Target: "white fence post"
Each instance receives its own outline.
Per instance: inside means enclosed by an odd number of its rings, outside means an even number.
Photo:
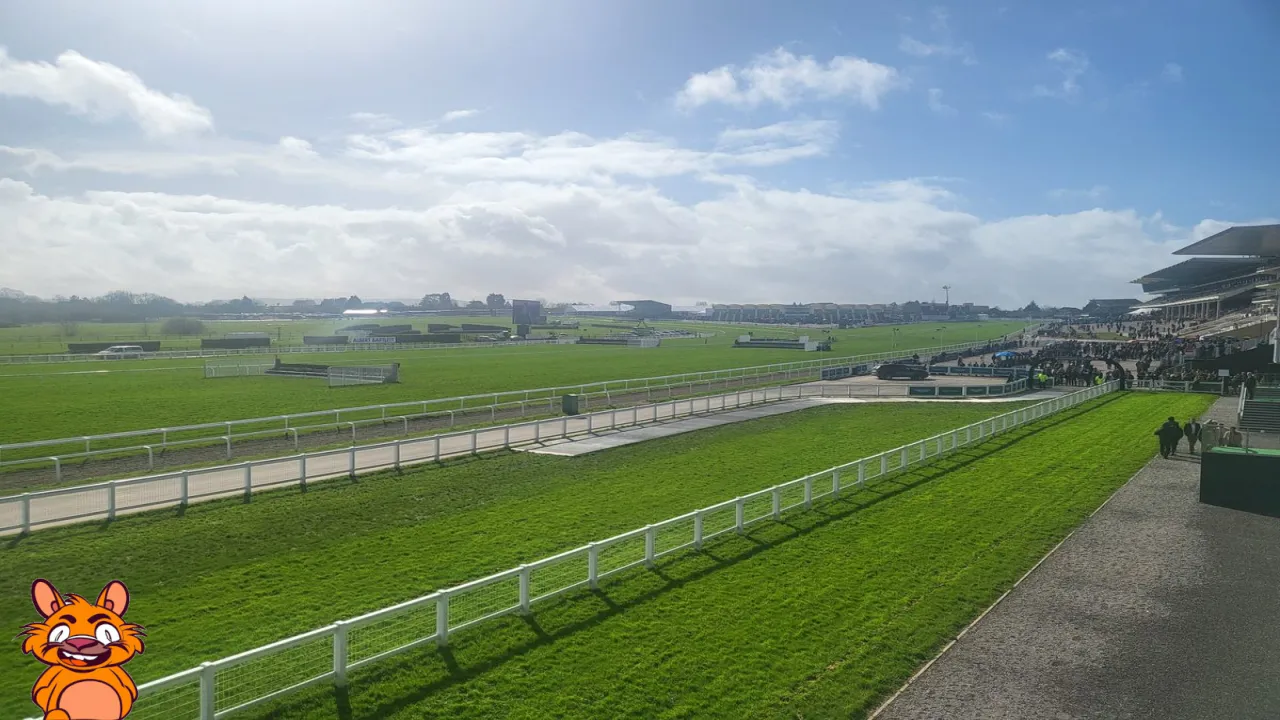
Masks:
[[[244,502],[249,502],[252,494],[252,475],[251,471],[252,465],[246,462],[244,466],[244,479],[243,483],[244,497]]]
[[[735,531],[740,535],[744,530],[745,501],[741,498],[737,498],[735,502]]]
[[[23,493],[21,505],[21,525],[23,534],[29,534],[31,530],[31,497],[30,493]]]
[[[771,491],[772,509],[772,517],[775,521],[780,518],[781,500],[781,490],[775,486]]]
[[[656,538],[656,529],[651,525],[645,527],[645,563],[646,567],[652,568],[654,561]]]
[[[832,492],[833,498],[838,498],[841,488],[841,471],[838,469],[833,471],[832,484]]]
[[[593,542],[588,544],[588,580],[589,588],[593,590],[598,589],[598,549],[595,543]]]
[[[449,594],[441,592],[436,602],[436,641],[438,647],[447,647],[449,628]]]
[[[116,514],[116,483],[112,481],[107,484],[107,502],[108,520],[111,521],[115,520]]]
[[[356,472],[356,450],[353,446],[348,453],[348,474],[350,478],[354,479]]]
[[[397,441],[393,446],[394,458],[394,468],[398,473],[401,469],[401,443]]]
[[[701,510],[697,510],[694,515],[693,534],[693,545],[694,549],[699,551],[702,549],[703,535],[703,515]]]
[[[347,684],[348,638],[348,621],[337,621],[335,625],[333,652],[334,652],[333,661],[334,683],[336,688],[345,688]]]
[[[860,490],[865,485],[866,473],[866,460],[864,459],[859,461],[858,466],[858,475],[856,483]]]
[[[809,477],[804,480],[803,486],[804,488],[804,506],[806,510],[811,509],[812,505],[812,493],[813,479]]]
[[[201,663],[200,680],[200,720],[214,720],[216,709],[215,683],[216,679],[216,666],[210,662]]]
[[[531,571],[527,565],[521,565],[519,576],[519,593],[520,613],[527,614],[530,610],[530,579]]]

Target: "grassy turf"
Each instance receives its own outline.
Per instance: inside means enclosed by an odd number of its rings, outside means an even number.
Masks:
[[[863,716],[1151,457],[1150,427],[1169,413],[1180,417],[1202,413],[1211,397],[1134,395],[1104,399],[1089,410],[1070,412],[822,508],[670,562],[520,618],[507,618],[485,629],[456,636],[449,651],[424,650],[354,675],[349,695],[320,688],[245,717],[330,718],[815,718]]]
[[[4,401],[5,419],[0,442],[17,442],[346,407],[585,383],[813,359],[828,355],[785,350],[733,348],[731,333],[707,340],[675,340],[655,349],[576,345],[484,348],[387,353],[362,353],[304,356],[308,362],[386,362],[395,357],[402,363],[401,384],[330,388],[321,380],[261,376],[204,380],[200,362],[162,361],[105,363],[95,365],[0,367],[0,397]],[[898,341],[900,347],[920,347],[993,338],[1018,330],[1022,323],[953,323],[941,334],[936,324],[903,326]],[[838,331],[834,355],[843,356],[889,350],[894,339],[890,327]],[[132,372],[150,367],[178,368],[165,370]]]
[[[65,592],[90,593],[115,576],[126,581],[136,596],[130,616],[149,627],[148,651],[129,667],[140,682],[301,632],[658,520],[1012,409],[1015,404],[959,405],[889,404],[873,406],[835,406],[726,426],[572,459],[515,453],[408,472],[403,477],[375,476],[355,484],[343,482],[256,496],[252,504],[217,502],[194,506],[179,520],[169,512],[123,518],[107,529],[90,526],[50,529],[0,549],[0,626],[18,627],[32,619],[27,587],[34,577],[47,577]],[[24,709],[34,667],[28,658],[14,652],[0,654],[0,717],[13,717]]]

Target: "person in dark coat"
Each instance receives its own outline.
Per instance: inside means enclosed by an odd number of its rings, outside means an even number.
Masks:
[[[1196,444],[1200,439],[1202,431],[1202,426],[1195,418],[1191,418],[1183,427],[1183,434],[1188,443],[1190,453],[1194,455]]]
[[[1167,458],[1176,452],[1176,447],[1179,440],[1183,434],[1183,430],[1172,415],[1154,434],[1158,437],[1160,444],[1160,453],[1163,458]]]

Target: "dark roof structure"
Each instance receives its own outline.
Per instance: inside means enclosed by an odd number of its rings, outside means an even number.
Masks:
[[[1270,264],[1267,260],[1250,257],[1208,257],[1190,259],[1151,273],[1131,282],[1142,284],[1144,293],[1160,293],[1222,281],[1251,274]]]
[[[1092,315],[1113,315],[1126,313],[1133,308],[1140,305],[1141,301],[1134,299],[1092,299],[1083,307],[1082,312]]]
[[[1222,231],[1174,252],[1175,255],[1249,256],[1280,258],[1280,223],[1270,225],[1236,226]]]

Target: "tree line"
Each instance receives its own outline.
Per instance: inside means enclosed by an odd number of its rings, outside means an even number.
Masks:
[[[60,296],[48,300],[7,289],[0,289],[0,326],[42,323],[91,322],[139,322],[158,318],[184,316],[195,317],[268,312],[291,312],[336,314],[351,309],[374,308],[394,310],[417,309],[503,309],[511,306],[501,293],[490,293],[485,300],[474,300],[464,303],[454,300],[448,292],[426,294],[417,306],[398,302],[384,303],[366,303],[357,296],[326,298],[320,300],[300,299],[286,306],[267,306],[246,296],[236,300],[215,301],[200,303],[183,303],[157,294],[114,291],[98,297]]]

